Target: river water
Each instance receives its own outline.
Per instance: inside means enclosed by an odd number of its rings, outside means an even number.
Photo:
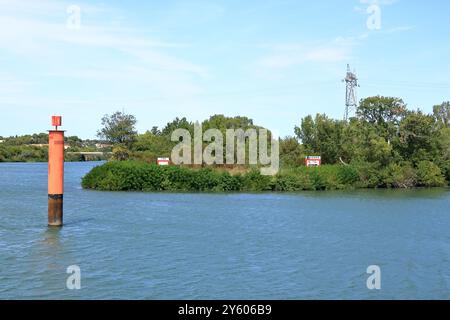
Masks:
[[[65,187],[65,226],[59,230],[47,228],[47,164],[16,164],[2,163],[0,167],[0,299],[286,299],[450,299],[450,193],[448,189],[419,190],[413,191],[369,190],[346,192],[308,192],[296,194],[187,194],[165,193],[114,193],[81,190],[80,178],[98,163],[67,163]],[[81,290],[70,290],[66,288],[67,268],[74,265],[79,266],[81,273]],[[369,276],[366,269],[372,265],[380,266],[381,274],[381,290],[368,290],[366,283]]]

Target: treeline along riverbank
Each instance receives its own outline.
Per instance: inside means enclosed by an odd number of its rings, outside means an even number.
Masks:
[[[110,116],[105,116],[102,121],[104,127],[100,132],[100,137],[114,144],[113,159],[126,161],[111,162],[96,168],[83,179],[83,188],[106,190],[179,191],[277,191],[322,190],[356,188],[394,188],[439,187],[448,185],[450,178],[450,102],[445,102],[433,107],[433,113],[426,114],[419,110],[409,110],[401,98],[375,96],[361,100],[354,117],[347,121],[333,119],[323,114],[304,117],[294,129],[294,135],[280,139],[280,171],[275,177],[260,176],[258,169],[247,166],[229,169],[216,166],[198,169],[183,167],[158,167],[154,165],[158,156],[169,157],[176,142],[171,141],[171,133],[178,128],[187,129],[193,136],[194,122],[177,118],[161,129],[154,127],[143,134],[137,134],[134,128],[136,120],[133,116],[118,112]],[[246,117],[228,117],[221,115],[215,115],[201,123],[203,130],[214,128],[224,133],[228,129],[240,128],[244,130],[262,128]],[[306,168],[303,161],[307,155],[321,156],[324,165],[317,168]]]
[[[83,179],[83,187],[101,190],[194,191],[279,191],[322,190],[356,188],[393,188],[438,187],[449,185],[450,179],[450,101],[433,106],[433,113],[427,114],[419,110],[409,110],[401,98],[376,96],[361,100],[354,117],[346,121],[333,119],[323,114],[305,116],[294,129],[293,135],[279,139],[280,170],[276,176],[268,177],[260,175],[258,169],[250,166],[195,168],[173,166],[162,168],[155,165],[157,157],[170,157],[172,149],[179,141],[172,141],[171,136],[175,129],[185,129],[194,137],[194,123],[184,118],[177,118],[162,128],[155,127],[139,135],[135,128],[137,120],[133,115],[118,112],[102,117],[102,126],[98,132],[99,140],[82,141],[76,137],[66,137],[66,160],[81,160],[76,151],[110,151],[109,159],[113,161],[96,168]],[[0,161],[47,161],[47,134],[0,139]],[[226,129],[261,129],[251,119],[243,116],[231,117],[215,114],[201,123],[203,130],[218,129],[225,135]],[[318,168],[306,168],[304,164],[305,156],[321,156],[324,165]],[[248,138],[245,142],[248,148]]]
[[[40,134],[6,137],[0,137],[0,162],[48,162],[48,133],[40,133]],[[65,161],[73,162],[80,161],[87,161],[86,157],[82,155],[82,152],[105,152],[105,155],[89,156],[88,160],[107,160],[106,153],[111,150],[111,146],[103,141],[97,140],[83,140],[75,136],[69,136],[65,138]]]

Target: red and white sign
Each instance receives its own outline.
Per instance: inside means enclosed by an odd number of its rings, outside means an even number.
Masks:
[[[170,159],[168,158],[157,158],[157,164],[161,166],[165,166],[169,165],[170,161]]]
[[[305,158],[305,165],[308,167],[316,167],[321,166],[321,156],[308,156],[306,157]]]

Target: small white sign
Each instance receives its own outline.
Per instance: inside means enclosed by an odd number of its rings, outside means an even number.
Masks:
[[[170,159],[168,158],[158,158],[157,160],[157,164],[161,166],[165,166],[169,165],[170,161]]]

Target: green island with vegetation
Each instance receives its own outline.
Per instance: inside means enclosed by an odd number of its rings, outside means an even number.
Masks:
[[[292,192],[304,190],[326,190],[368,188],[391,188],[446,187],[450,181],[450,102],[434,106],[432,115],[419,111],[408,110],[402,99],[389,97],[376,96],[361,100],[354,117],[346,121],[332,119],[322,114],[304,117],[294,129],[295,136],[280,138],[280,170],[276,176],[263,176],[256,166],[219,165],[209,166],[156,166],[156,157],[170,157],[172,148],[179,142],[171,142],[171,132],[180,127],[193,133],[194,123],[184,118],[177,118],[162,129],[155,127],[140,135],[135,131],[136,117],[119,112],[101,119],[103,127],[98,136],[113,145],[111,161],[92,169],[82,180],[82,188],[109,191],[161,191],[206,192],[252,192],[269,191]],[[251,119],[244,117],[228,117],[221,115],[215,115],[202,122],[203,131],[213,127],[220,130],[259,128]],[[321,155],[323,165],[319,167],[305,167],[304,159],[307,155]]]

